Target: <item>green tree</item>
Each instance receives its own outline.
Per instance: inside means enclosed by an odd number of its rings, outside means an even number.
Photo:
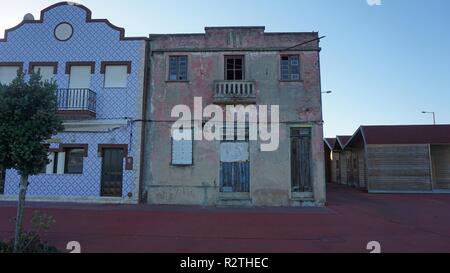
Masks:
[[[42,81],[39,73],[32,73],[28,82],[26,82],[23,74],[19,72],[17,78],[9,85],[0,85],[0,165],[7,169],[15,169],[21,177],[20,182],[15,234],[14,252],[20,252],[20,240],[22,233],[24,208],[28,186],[28,180],[30,176],[39,174],[43,167],[48,164],[48,146],[45,142],[58,132],[63,130],[62,122],[57,116],[56,86],[55,82]]]

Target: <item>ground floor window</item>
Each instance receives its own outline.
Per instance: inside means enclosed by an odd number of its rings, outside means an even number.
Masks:
[[[292,188],[292,192],[313,192],[312,179],[311,169],[312,153],[312,149],[311,142],[312,132],[311,128],[291,128],[291,168]]]
[[[67,174],[82,174],[83,172],[83,163],[84,159],[85,151],[84,149],[76,148],[68,148],[70,149],[65,149],[65,166],[64,173]]]

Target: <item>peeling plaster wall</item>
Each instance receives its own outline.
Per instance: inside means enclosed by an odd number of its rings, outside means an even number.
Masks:
[[[257,105],[280,105],[280,146],[276,152],[260,152],[260,142],[250,142],[250,190],[251,206],[274,206],[325,205],[325,184],[320,76],[319,57],[319,49],[317,41],[302,46],[282,54],[300,54],[302,82],[280,82],[280,50],[318,37],[316,33],[265,33],[263,28],[206,28],[206,34],[182,35],[150,35],[150,43],[152,50],[150,62],[151,66],[147,118],[154,121],[147,128],[144,182],[148,195],[148,203],[156,204],[220,205],[219,185],[220,155],[220,142],[194,141],[194,165],[185,167],[171,166],[171,142],[170,127],[175,119],[169,118],[174,105],[185,104],[193,109],[194,96],[203,97],[204,106],[213,104],[213,86],[215,80],[224,80],[224,55],[245,55],[245,79],[256,81]],[[312,128],[312,167],[314,190],[314,199],[297,200],[291,197],[290,127],[305,126]],[[168,82],[168,60],[170,55],[188,55],[188,82]]]

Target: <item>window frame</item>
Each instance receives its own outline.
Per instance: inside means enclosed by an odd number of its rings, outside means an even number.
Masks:
[[[72,147],[68,148],[64,148],[65,157],[64,160],[64,174],[67,175],[81,175],[83,174],[84,166],[85,151],[84,148],[80,147]],[[83,151],[81,168],[81,172],[69,172],[68,167],[69,164],[68,164],[70,157],[70,151],[73,151],[71,150],[76,150]]]
[[[0,62],[0,67],[18,67],[16,73],[20,71],[22,73],[23,73],[24,63],[22,62]],[[4,84],[2,85],[7,85],[11,83],[12,82]],[[16,78],[11,79],[13,80]],[[1,81],[0,84],[2,84]]]
[[[279,61],[279,65],[280,81],[285,82],[301,82],[303,81],[302,72],[302,63],[300,54],[281,54],[280,57]],[[291,75],[295,75],[292,72],[291,58],[293,57],[297,57],[298,59],[298,79],[293,79]],[[284,79],[283,76],[283,62],[283,58],[288,58],[288,63],[289,61],[288,68],[288,73],[289,79]]]
[[[246,77],[245,68],[246,66],[245,55],[225,55],[224,58],[224,79],[227,81],[245,81],[245,75]],[[240,79],[236,79],[236,71],[238,71],[239,70],[235,68],[230,70],[229,68],[228,70],[228,60],[230,60],[231,59],[235,59],[233,60],[240,59],[242,60],[242,69],[241,67],[242,78]],[[233,71],[233,78],[235,79],[228,79],[228,71]]]
[[[189,56],[187,55],[169,55],[167,59],[167,82],[189,82]],[[185,79],[180,79],[180,58],[185,58],[186,64]],[[176,68],[176,73],[177,79],[173,79],[171,78],[172,74],[171,75],[172,66],[171,68],[172,61],[175,57],[177,59]]]

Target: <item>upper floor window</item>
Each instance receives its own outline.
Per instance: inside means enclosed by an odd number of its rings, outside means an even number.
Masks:
[[[301,79],[300,74],[300,59],[299,55],[292,55],[288,56],[282,56],[281,59],[281,80],[288,81],[297,81]]]
[[[4,85],[7,85],[11,83],[17,76],[18,72],[22,70],[22,68],[20,64],[10,63],[12,64],[4,64],[0,63],[0,83]]]
[[[89,89],[91,82],[91,76],[95,70],[95,62],[74,62],[72,63],[66,63],[66,74],[70,74],[69,79],[69,89]]]
[[[42,78],[41,80],[44,81],[49,81],[53,79],[54,79],[55,74],[57,73],[58,63],[37,63],[31,62],[29,68],[29,72],[37,73],[39,72]]]
[[[244,78],[244,56],[225,56],[225,79],[228,80],[243,80]]]
[[[188,60],[187,56],[170,56],[169,59],[169,80],[172,81],[187,81]]]
[[[131,61],[125,62],[120,62],[112,61],[110,62],[102,62],[101,69],[101,73],[104,74],[104,88],[126,88],[128,81],[128,76],[131,72]]]

